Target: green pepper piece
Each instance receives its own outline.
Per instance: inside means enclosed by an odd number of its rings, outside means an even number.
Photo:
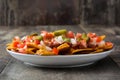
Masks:
[[[89,42],[90,39],[87,35],[86,41]]]
[[[66,33],[68,31],[65,29],[61,29],[63,30],[58,30],[53,32],[55,36],[58,36]]]
[[[88,34],[83,33],[82,35],[82,39],[86,40],[88,42],[90,38],[86,35]]]
[[[36,39],[41,41],[43,38],[41,35],[40,36],[36,36]]]
[[[82,33],[82,39],[85,39],[87,35],[88,34]]]
[[[62,39],[66,42],[70,42],[70,40],[71,39],[67,38]]]
[[[82,39],[81,38],[77,38],[77,41],[81,41]]]

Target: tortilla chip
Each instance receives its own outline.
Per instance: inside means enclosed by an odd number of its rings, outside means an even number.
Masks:
[[[104,49],[107,50],[112,49],[114,47],[112,46],[105,46]]]
[[[103,49],[99,49],[93,52],[90,53],[96,53],[103,52],[105,50]]]
[[[37,45],[32,43],[28,43],[27,46],[29,48],[34,48],[38,49],[41,48]]]
[[[72,54],[81,53],[79,54],[84,53],[89,53],[93,51],[95,49],[89,48],[85,48],[87,49],[76,49],[72,51]]]
[[[43,56],[45,56],[56,55],[54,53],[49,51],[40,49],[41,50],[37,50],[36,54]]]
[[[26,51],[27,54],[35,54],[37,50],[36,48],[27,48]]]
[[[65,44],[62,44],[56,48],[60,51],[65,51],[69,49],[70,49],[70,45],[67,44],[67,43],[63,43]]]

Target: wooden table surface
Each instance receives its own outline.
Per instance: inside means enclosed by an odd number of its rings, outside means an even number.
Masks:
[[[17,27],[12,27],[12,28],[5,26],[0,26],[0,80],[119,80],[120,78],[120,53],[119,55],[120,49],[120,28],[117,26],[111,26],[95,25],[87,26],[89,25],[84,26],[80,25],[69,26],[68,25],[64,26],[33,26],[25,27],[21,26]],[[113,42],[115,46],[115,50],[111,53],[111,55],[105,58],[90,66],[73,68],[49,68],[35,67],[27,65],[26,65],[22,62],[13,58],[8,54],[7,53],[5,49],[6,47],[6,43],[10,42],[13,37],[17,35],[19,36],[23,36],[34,32],[39,32],[40,30],[44,30],[53,31],[58,29],[66,29],[71,30],[75,32],[95,32],[98,34],[104,34],[108,37],[105,39]]]

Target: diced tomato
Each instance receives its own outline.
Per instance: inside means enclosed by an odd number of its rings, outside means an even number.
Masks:
[[[61,44],[56,41],[54,40],[56,39],[52,39],[51,42],[50,46],[52,47],[56,47],[60,45]]]
[[[21,43],[17,45],[18,48],[22,48],[26,45],[23,43]]]
[[[77,33],[76,36],[76,38],[81,38],[82,34],[81,33]]]
[[[69,38],[74,38],[74,33],[72,31],[68,31],[67,36]]]
[[[13,44],[14,47],[17,47],[19,43],[19,41],[14,41]]]
[[[90,41],[88,42],[93,42],[94,40],[94,38],[90,38]]]
[[[52,41],[48,40],[44,40],[44,44],[50,46],[52,45]]]
[[[35,45],[36,44],[40,44],[40,41],[38,40],[34,40]]]
[[[109,42],[105,42],[105,45],[108,46],[113,46],[113,43]]]
[[[92,38],[98,36],[94,33],[89,33],[86,35]]]
[[[31,42],[32,38],[32,36],[26,36],[26,40],[25,38],[24,42]]]
[[[80,48],[87,48],[87,44],[85,40],[81,40],[80,43]]]
[[[48,33],[47,37],[49,38],[53,38],[55,36],[51,33]]]
[[[51,33],[47,33],[42,37],[45,39],[51,39],[55,36]]]
[[[102,41],[101,37],[96,37],[96,42],[101,42]]]
[[[53,48],[52,51],[54,54],[58,55],[59,51],[57,48]]]

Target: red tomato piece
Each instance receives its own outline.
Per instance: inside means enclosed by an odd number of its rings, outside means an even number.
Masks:
[[[51,40],[44,40],[45,45],[51,46],[53,43]]]
[[[43,38],[46,39],[51,39],[55,36],[51,33],[46,33]]]
[[[89,33],[86,35],[92,38],[98,36],[94,33]]]
[[[40,41],[38,40],[34,40],[35,45],[36,44],[40,44]]]
[[[48,33],[47,36],[49,38],[53,38],[55,36],[51,33]]]
[[[76,38],[81,38],[82,34],[81,33],[77,33],[76,36]]]
[[[59,51],[57,48],[53,48],[52,51],[54,53],[57,55],[58,55]]]
[[[93,42],[94,40],[94,38],[90,38],[90,41],[88,42]]]
[[[105,45],[108,46],[113,46],[113,43],[109,42],[105,42]]]
[[[22,48],[26,45],[23,43],[21,43],[17,45],[18,48]]]
[[[18,41],[14,41],[13,44],[14,47],[17,47],[19,43]]]
[[[80,48],[87,48],[87,44],[85,40],[81,40],[80,43]]]
[[[74,38],[74,33],[72,31],[68,31],[67,36],[69,38]]]
[[[25,42],[31,42],[32,38],[33,37],[27,36],[25,40]]]
[[[96,40],[96,42],[101,42],[102,41],[101,37],[97,37]]]

